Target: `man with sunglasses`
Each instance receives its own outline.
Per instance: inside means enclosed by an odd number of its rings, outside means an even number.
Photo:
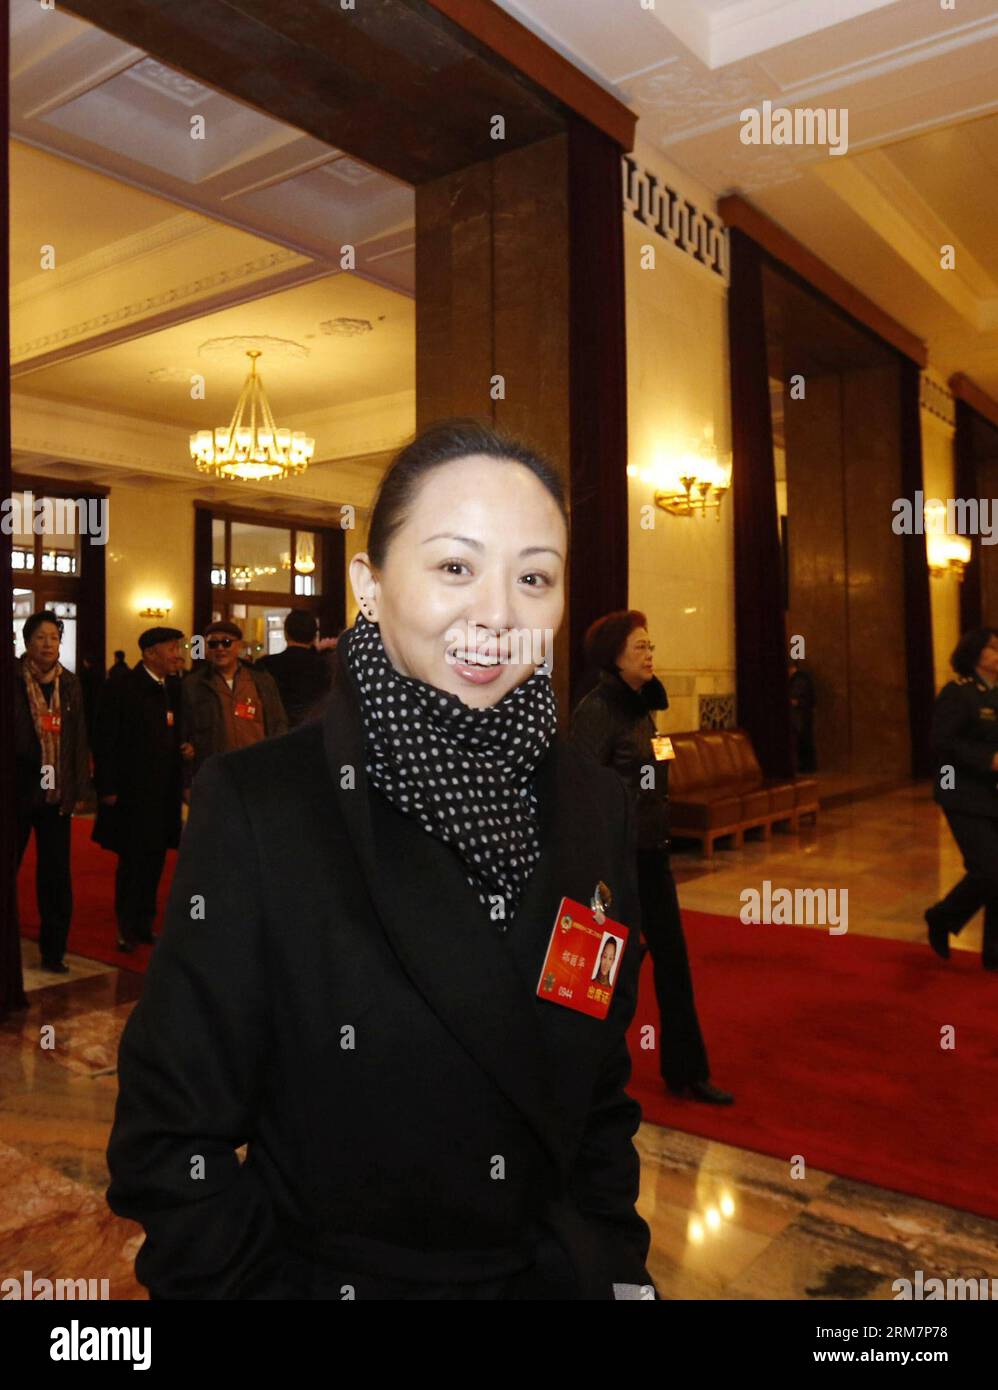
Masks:
[[[189,778],[193,777],[207,759],[215,753],[226,752],[287,732],[287,718],[275,680],[265,670],[241,660],[243,633],[232,621],[214,621],[204,629],[206,662],[186,678],[183,685],[183,739],[193,747],[193,757],[186,765]]]

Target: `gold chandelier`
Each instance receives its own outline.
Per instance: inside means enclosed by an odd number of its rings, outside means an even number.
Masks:
[[[251,370],[244,384],[228,427],[197,431],[190,436],[190,452],[198,470],[229,480],[260,481],[299,475],[305,471],[314,454],[315,440],[302,432],[277,427],[255,364],[262,352],[254,349],[245,354],[251,359]]]

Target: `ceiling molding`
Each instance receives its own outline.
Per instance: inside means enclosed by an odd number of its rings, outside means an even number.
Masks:
[[[302,259],[295,253],[276,248],[250,260],[165,289],[143,299],[120,304],[91,317],[30,340],[11,344],[11,378],[18,378],[36,370],[195,319],[225,308],[251,301],[340,272]]]
[[[998,327],[998,284],[891,160],[889,152],[867,152],[861,158],[824,165],[815,171],[831,191],[866,223],[871,233],[886,242],[930,287],[977,330],[984,331]],[[942,248],[948,245],[954,247],[954,269],[947,270],[940,267]]]
[[[981,389],[964,373],[956,373],[949,379],[949,385],[954,397],[968,405],[993,425],[998,426],[998,401]]]
[[[899,0],[835,0],[834,5],[815,5],[812,0],[739,0],[717,11],[699,0],[668,0],[667,4],[653,10],[657,18],[708,68],[715,69],[755,56],[777,46],[815,35],[830,27],[859,18],[875,10],[894,4]]]
[[[165,217],[163,221],[126,237],[110,242],[49,271],[43,271],[11,288],[10,301],[12,307],[21,307],[37,297],[54,292],[64,293],[68,286],[86,282],[90,277],[101,276],[133,260],[154,254],[165,248],[177,246],[193,238],[209,235],[215,231],[208,219],[196,214],[187,212]]]

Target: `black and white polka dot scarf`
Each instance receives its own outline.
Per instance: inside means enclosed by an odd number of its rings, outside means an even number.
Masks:
[[[498,928],[503,931],[515,913],[521,894],[540,855],[537,803],[530,781],[556,730],[557,708],[549,674],[540,669],[491,707],[473,708],[464,704],[458,696],[397,671],[386,654],[378,626],[359,615],[347,641],[347,662],[359,688],[367,751],[366,770],[372,782],[399,811],[417,818],[426,831],[454,847],[468,871],[468,878]]]

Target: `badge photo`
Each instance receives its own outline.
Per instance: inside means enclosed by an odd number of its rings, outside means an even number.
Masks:
[[[536,991],[538,997],[599,1019],[605,1019],[611,1005],[621,959],[627,943],[628,928],[602,914],[599,922],[593,908],[564,897],[557,910]]]

